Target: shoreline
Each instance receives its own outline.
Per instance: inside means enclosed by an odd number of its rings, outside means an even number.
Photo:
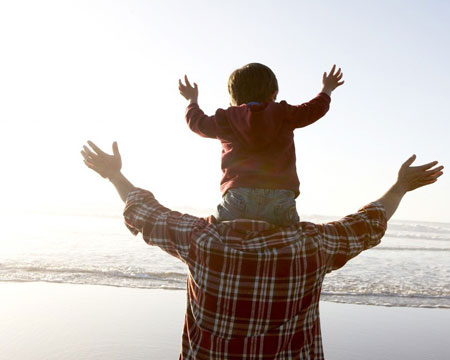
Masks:
[[[170,290],[131,288],[97,285],[85,285],[41,282],[0,282],[0,350],[0,360],[31,359],[35,360],[116,359],[178,359],[186,302],[185,290]],[[324,350],[327,359],[338,360],[364,359],[368,360],[383,359],[441,359],[450,358],[450,348],[446,345],[450,327],[450,309],[391,307],[321,301],[320,308]]]
[[[384,298],[393,299],[413,299],[417,297],[387,295],[373,294],[339,294],[327,293],[326,291],[322,291],[321,298],[321,302],[340,304],[355,305],[369,306],[393,308],[406,308],[429,309],[450,309],[450,306],[446,305],[420,305],[408,304],[405,302],[399,302],[395,304],[389,303],[377,303],[375,299],[380,299]],[[110,284],[95,284],[57,281],[33,280],[0,280],[0,284],[5,283],[19,283],[17,284],[28,283],[57,284],[64,285],[111,287],[114,288],[149,290],[174,291],[186,291],[186,288],[174,287],[157,288],[133,286],[125,286]],[[346,301],[345,298],[360,298],[362,297],[373,300],[372,301],[366,300],[366,302],[353,300],[354,301]],[[428,299],[435,299],[431,295]]]

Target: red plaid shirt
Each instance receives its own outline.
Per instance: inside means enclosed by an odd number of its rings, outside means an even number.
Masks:
[[[282,228],[261,221],[241,220],[219,223],[212,217],[205,219],[169,210],[158,203],[151,192],[135,188],[128,195],[124,216],[127,227],[135,234],[140,232],[148,244],[155,245],[184,262],[188,266],[187,289],[187,305],[183,335],[181,359],[323,359],[319,312],[319,302],[322,283],[326,273],[339,268],[362,251],[378,244],[386,229],[385,211],[380,203],[369,204],[356,213],[348,216],[339,221],[318,225],[306,222]]]

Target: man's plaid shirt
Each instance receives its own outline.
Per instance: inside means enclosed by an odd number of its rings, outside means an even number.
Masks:
[[[378,203],[372,203],[339,221],[318,225],[306,222],[282,228],[261,221],[241,220],[219,223],[212,217],[205,219],[169,210],[158,203],[151,192],[135,188],[128,195],[124,214],[126,225],[133,234],[142,233],[143,238],[149,245],[155,245],[184,262],[188,267],[187,290],[187,305],[180,359],[323,359],[319,312],[319,302],[322,283],[326,273],[339,268],[362,251],[378,244],[386,229],[386,218],[384,208]]]

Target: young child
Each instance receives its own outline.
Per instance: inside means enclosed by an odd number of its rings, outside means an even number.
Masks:
[[[320,93],[312,100],[297,106],[288,105],[285,101],[275,102],[278,91],[278,84],[275,75],[267,66],[257,63],[250,63],[234,71],[230,76],[228,82],[228,89],[231,99],[231,106],[227,109],[218,109],[213,117],[205,115],[198,105],[198,88],[195,82],[192,87],[186,75],[184,84],[179,80],[179,92],[190,102],[186,110],[186,120],[190,129],[201,136],[220,140],[222,145],[222,169],[223,175],[220,186],[223,198],[217,208],[216,217],[220,222],[242,218],[262,220],[281,226],[285,226],[298,222],[299,218],[296,210],[295,199],[299,194],[299,181],[296,170],[296,159],[293,135],[294,129],[310,125],[323,116],[329,110],[330,96],[333,90],[344,83],[342,79],[343,73],[334,64],[329,74],[323,73],[323,87]]]

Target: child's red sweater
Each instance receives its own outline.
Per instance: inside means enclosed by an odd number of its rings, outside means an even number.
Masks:
[[[293,129],[309,126],[327,113],[331,99],[327,94],[321,93],[309,102],[296,106],[289,105],[285,101],[264,103],[253,105],[234,106],[227,109],[218,109],[214,116],[206,116],[196,103],[189,105],[186,110],[186,120],[190,129],[201,136],[220,140],[222,145],[222,160],[221,164],[223,175],[220,186],[223,196],[229,188],[242,187],[292,190],[298,197],[300,185],[296,170],[296,159]]]

